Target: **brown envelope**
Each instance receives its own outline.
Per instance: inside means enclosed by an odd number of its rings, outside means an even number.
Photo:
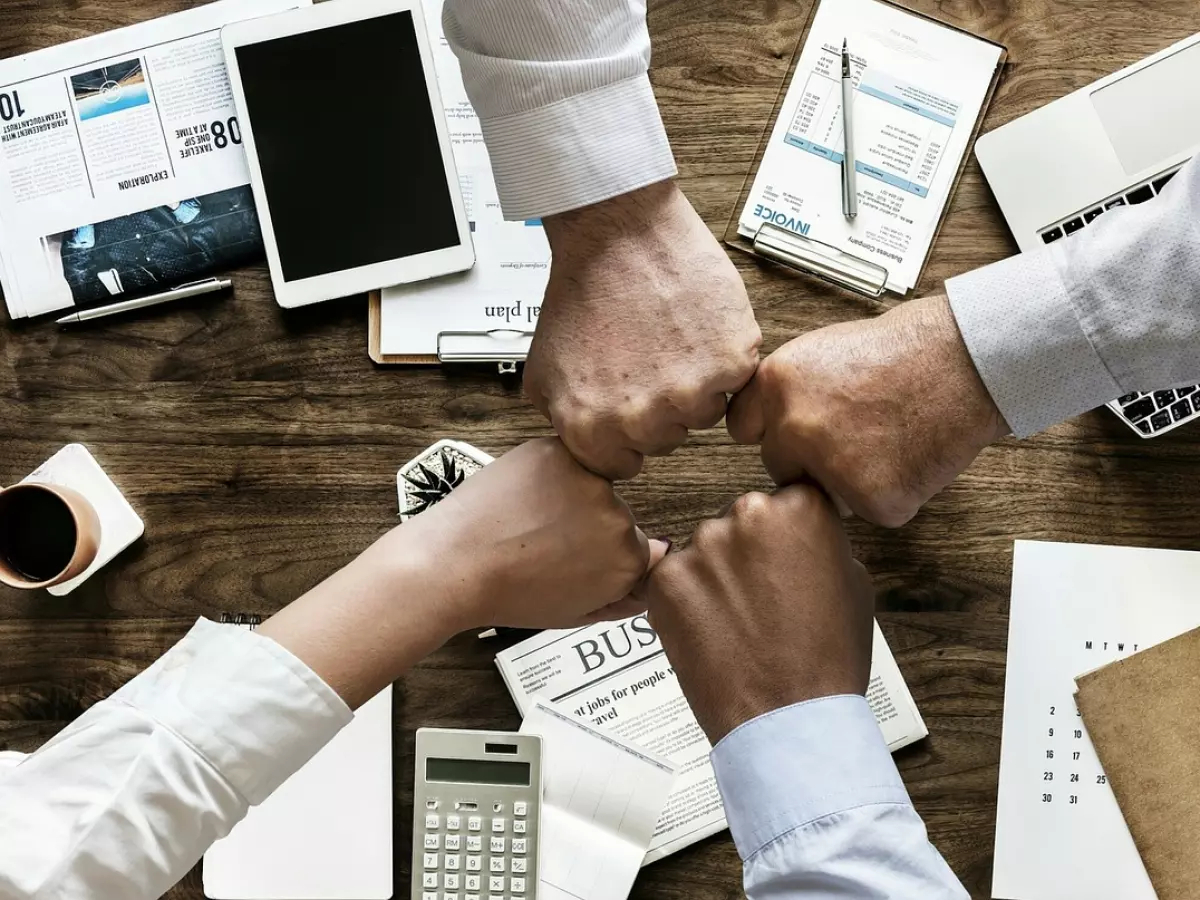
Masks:
[[[1160,900],[1192,900],[1200,895],[1200,628],[1077,678],[1077,703],[1100,760]]]

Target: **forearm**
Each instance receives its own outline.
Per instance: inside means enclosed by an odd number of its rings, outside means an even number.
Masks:
[[[966,346],[993,399],[1018,436],[1025,436],[1133,390],[1151,390],[1200,382],[1200,190],[1200,161],[1192,160],[1154,201],[1109,211],[1081,233],[1051,245],[1042,252],[1025,254],[948,281],[947,292]]]
[[[465,87],[481,121],[504,213],[510,219],[536,218],[586,206],[674,176],[676,169],[647,74],[651,50],[643,0],[564,0],[555,4],[524,0],[446,0],[443,19],[446,36],[459,59]]]
[[[887,897],[891,900],[959,900],[968,896],[938,852],[928,842],[924,825],[912,806],[865,698],[847,695],[826,698],[781,709],[748,722],[724,738],[713,751],[713,761],[734,838],[745,865],[745,890],[750,900],[808,900],[827,897]]]

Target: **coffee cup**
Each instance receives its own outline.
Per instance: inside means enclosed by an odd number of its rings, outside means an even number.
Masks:
[[[87,570],[97,556],[101,535],[100,520],[92,504],[78,491],[64,486],[34,482],[25,482],[0,490],[0,583],[14,588],[30,590],[51,587],[75,578]]]

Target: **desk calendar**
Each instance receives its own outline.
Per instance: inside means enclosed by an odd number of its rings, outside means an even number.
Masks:
[[[1074,702],[1074,677],[1200,625],[1200,553],[1021,541],[1015,544],[992,897],[1007,900],[1154,900],[1155,895]]]

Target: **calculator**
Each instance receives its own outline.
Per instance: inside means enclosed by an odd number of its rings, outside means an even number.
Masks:
[[[412,900],[538,900],[538,834],[542,793],[542,741],[540,736],[502,732],[425,728],[416,731]]]

